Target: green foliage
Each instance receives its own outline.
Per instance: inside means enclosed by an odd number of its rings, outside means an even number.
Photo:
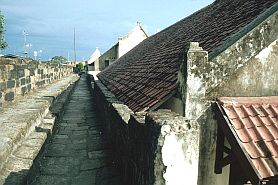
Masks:
[[[61,64],[66,63],[67,59],[65,57],[61,56],[55,56],[49,61],[52,63],[57,64]]]
[[[4,27],[5,19],[3,15],[2,16],[0,11],[0,50],[2,50],[8,47],[8,45],[4,38],[4,31],[5,33]]]
[[[80,63],[76,64],[75,68],[75,72],[78,72],[76,73],[83,71],[84,70],[84,66],[83,63]]]
[[[84,68],[84,67],[83,63],[79,63],[75,65],[77,66],[75,67],[77,67],[81,70],[85,69]]]

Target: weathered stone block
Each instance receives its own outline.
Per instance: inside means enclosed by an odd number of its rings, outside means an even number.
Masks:
[[[24,77],[25,76],[25,72],[24,69],[21,69],[17,71],[17,77],[20,78]]]
[[[25,136],[27,132],[29,127],[27,123],[23,122],[24,123],[17,123],[11,122],[9,123],[3,123],[1,127],[2,133],[1,131],[0,136],[9,138],[11,139],[13,143],[17,143]]]
[[[38,69],[38,74],[43,74],[43,69]]]
[[[7,88],[14,88],[15,86],[15,80],[11,80],[7,81]]]
[[[31,84],[28,84],[27,86],[27,90],[30,91],[31,89]]]
[[[0,169],[1,167],[3,164],[3,163],[7,158],[10,154],[12,150],[12,145],[13,147],[12,140],[10,138],[4,137],[0,137]]]
[[[17,77],[17,71],[15,70],[11,70],[8,75],[8,79],[16,79]]]
[[[30,83],[31,81],[31,77],[29,76],[27,77],[26,78],[26,83]]]
[[[40,148],[35,147],[31,147],[22,145],[23,146],[21,146],[12,154],[15,156],[21,158],[34,160],[37,155],[39,152]]]
[[[16,87],[19,87],[20,85],[20,81],[18,80],[16,80]]]
[[[1,84],[0,82],[0,91],[5,91],[7,88],[6,82],[2,82]]]
[[[25,86],[21,88],[21,95],[24,96],[27,92],[27,87]]]
[[[20,81],[21,85],[25,85],[26,84],[26,80],[27,79],[24,78],[20,79]]]
[[[7,162],[5,166],[6,169],[16,172],[23,171],[21,170],[28,169],[26,170],[30,169],[31,166],[33,161],[29,159],[25,159],[14,157],[10,157]]]
[[[34,76],[35,74],[35,69],[33,68],[28,69],[30,70],[30,76]]]
[[[5,101],[13,101],[15,96],[15,93],[14,92],[10,92],[6,94],[5,95]]]

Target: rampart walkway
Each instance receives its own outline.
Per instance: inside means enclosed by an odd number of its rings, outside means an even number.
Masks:
[[[59,120],[57,124],[57,128],[46,148],[43,159],[40,166],[39,174],[32,185],[64,185],[93,185],[97,184],[102,185],[112,185],[120,184],[114,169],[113,163],[109,156],[109,149],[106,144],[105,135],[102,131],[102,125],[98,120],[93,98],[87,83],[85,76],[82,76],[69,98],[69,101],[65,108],[64,115]]]

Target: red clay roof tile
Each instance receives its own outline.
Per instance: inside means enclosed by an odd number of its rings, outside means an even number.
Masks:
[[[242,142],[243,150],[246,150],[249,156],[251,161],[262,178],[268,178],[274,176],[278,176],[278,159],[278,125],[277,121],[278,115],[276,111],[278,104],[278,96],[272,96],[270,97],[227,97],[219,98],[219,101],[229,119],[231,124],[233,127],[236,134],[235,137],[238,137],[241,142]]]

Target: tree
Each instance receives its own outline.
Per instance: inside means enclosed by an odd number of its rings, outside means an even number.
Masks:
[[[0,51],[8,47],[8,45],[4,38],[4,31],[5,33],[4,27],[5,19],[3,15],[1,14],[1,10],[0,12]]]
[[[61,56],[55,56],[49,61],[52,63],[58,64],[62,64],[66,62],[67,60],[65,57]]]

